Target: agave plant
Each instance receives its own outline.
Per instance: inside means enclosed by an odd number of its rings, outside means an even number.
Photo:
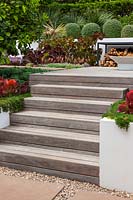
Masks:
[[[102,11],[98,9],[92,10],[89,8],[87,8],[87,10],[85,14],[84,15],[85,19],[86,18],[87,23],[96,23],[100,26],[102,27],[105,22],[109,20],[114,18],[113,14],[109,12]]]
[[[46,13],[48,17],[48,21],[47,22],[48,24],[51,23],[55,26],[57,26],[61,24],[62,24],[62,19],[61,14],[62,14],[60,9],[56,9],[52,8],[51,10],[50,8],[47,10],[45,10],[45,14]]]
[[[44,31],[43,36],[42,34],[42,38],[51,38],[62,37],[66,34],[65,25],[64,24],[60,24],[57,26],[52,24],[54,23],[50,22],[49,23],[49,24],[44,25],[45,30]]]
[[[77,13],[71,13],[64,15],[64,17],[62,19],[62,20],[64,24],[71,23],[76,23],[82,28],[86,22],[85,18],[82,16],[77,15]]]

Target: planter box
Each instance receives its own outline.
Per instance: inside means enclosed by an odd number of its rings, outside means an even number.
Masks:
[[[114,120],[106,119],[108,118],[102,118],[100,124],[100,185],[103,187],[110,189],[116,189],[118,190],[125,191],[133,193],[133,123],[130,124],[130,127],[128,131],[121,129],[116,125]]]
[[[133,56],[110,56],[111,60],[112,58],[117,64],[118,62],[118,70],[131,71],[133,70]]]
[[[10,125],[10,119],[9,112],[3,112],[3,110],[0,114],[0,129],[4,128]]]

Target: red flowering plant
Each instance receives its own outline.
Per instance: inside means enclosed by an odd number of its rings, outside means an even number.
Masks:
[[[127,114],[133,114],[133,90],[129,90],[131,91],[127,92],[126,97],[126,101],[120,104],[119,104],[118,108],[118,112],[124,113]]]
[[[124,129],[127,131],[130,125],[130,122],[133,122],[133,114],[132,116],[133,112],[133,90],[130,90],[130,91],[126,93],[125,100],[121,100],[117,101],[111,105],[107,112],[105,113],[104,113],[102,117],[107,117],[107,118],[115,120],[115,121],[119,128]]]
[[[18,89],[16,88],[18,88],[18,84],[16,80],[15,79],[11,79],[7,80],[9,79],[5,79],[1,77],[0,78],[0,97],[3,97],[12,95],[17,93]]]

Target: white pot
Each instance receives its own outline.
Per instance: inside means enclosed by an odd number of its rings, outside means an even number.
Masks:
[[[10,125],[10,119],[9,112],[5,112],[1,111],[0,114],[0,129],[4,128]]]
[[[110,189],[114,189],[133,193],[133,123],[130,123],[130,127],[129,127],[128,131],[121,129],[116,125],[114,120],[106,119],[108,118],[102,118],[100,124],[100,186]]]

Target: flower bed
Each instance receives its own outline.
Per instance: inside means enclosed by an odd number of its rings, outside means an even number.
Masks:
[[[133,192],[133,159],[132,155],[133,149],[133,98],[133,89],[126,94],[126,99],[124,100],[118,101],[111,106],[107,113],[103,115],[104,119],[101,119],[100,126],[100,185],[103,187],[110,189],[115,189],[129,192]]]
[[[0,98],[0,128],[4,128],[10,125],[10,113],[18,112],[22,110],[23,110],[24,105],[23,101],[24,103],[24,98],[32,96],[29,94],[31,93],[27,93],[25,94],[16,96],[8,97]]]
[[[133,158],[132,154],[133,150],[133,123],[130,123],[130,127],[129,127],[128,131],[121,129],[116,125],[115,120],[107,118],[102,118],[100,124],[100,186],[104,187],[104,188],[129,192],[133,193]]]
[[[114,103],[107,112],[108,113],[103,114],[103,118],[104,117],[115,120],[115,121],[119,128],[126,129],[127,131],[130,125],[130,122],[133,122],[133,114],[132,116],[133,112],[133,90],[132,90],[130,91],[126,94],[126,99],[124,100],[120,100]]]

